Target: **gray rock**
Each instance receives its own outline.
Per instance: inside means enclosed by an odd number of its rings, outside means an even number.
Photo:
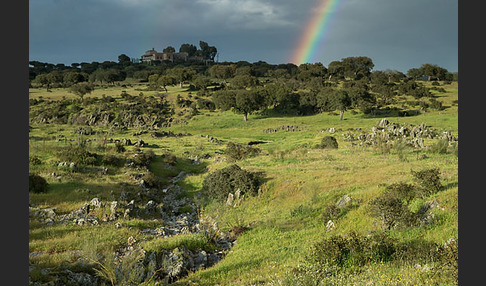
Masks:
[[[336,203],[336,207],[341,208],[343,208],[349,205],[352,200],[351,196],[345,195]]]
[[[333,221],[331,220],[329,220],[326,225],[326,231],[329,232],[335,229],[335,225]]]
[[[195,271],[203,267],[207,267],[206,266],[208,262],[208,256],[206,252],[207,251],[202,250],[201,252],[196,253],[193,257],[194,267],[193,271]]]
[[[385,127],[389,125],[391,123],[385,118],[383,118],[383,119],[379,121],[377,125],[379,126],[377,127]]]
[[[101,208],[102,205],[100,200],[97,198],[93,198],[89,203],[90,209],[92,208],[90,207],[94,207],[94,209],[98,209]]]
[[[116,211],[118,207],[118,202],[116,201],[112,201],[110,204],[110,214],[109,218],[110,220],[114,220],[117,219],[117,215]]]
[[[229,206],[233,206],[234,196],[231,192],[230,194],[229,192],[228,197],[226,201],[226,204]]]
[[[152,200],[149,200],[145,206],[145,213],[148,215],[153,215],[157,213],[157,204]]]
[[[66,284],[64,285],[74,285],[87,286],[98,285],[99,283],[98,278],[91,275],[87,273],[82,272],[78,273],[70,271],[71,270],[66,269],[65,272]]]

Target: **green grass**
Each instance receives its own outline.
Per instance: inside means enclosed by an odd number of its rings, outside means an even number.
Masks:
[[[248,226],[224,259],[211,268],[199,270],[182,279],[181,283],[195,282],[199,285],[244,285],[270,283],[292,285],[293,270],[302,263],[314,243],[328,235],[323,215],[326,206],[334,204],[345,194],[359,201],[358,206],[347,211],[335,221],[336,227],[331,234],[344,234],[354,231],[364,235],[381,229],[375,218],[370,215],[368,203],[382,192],[388,184],[400,182],[413,183],[411,171],[439,167],[444,190],[429,197],[414,201],[411,207],[415,212],[428,200],[436,199],[443,210],[434,210],[435,219],[432,225],[391,230],[390,235],[402,242],[416,243],[420,241],[442,244],[450,238],[458,236],[458,159],[452,150],[442,154],[420,150],[404,149],[404,160],[392,149],[391,154],[382,154],[373,148],[353,147],[341,137],[350,129],[360,128],[367,133],[382,117],[373,117],[347,111],[342,121],[336,116],[325,113],[309,116],[282,116],[274,113],[249,115],[248,122],[243,122],[243,115],[230,112],[202,112],[185,123],[162,129],[178,133],[190,133],[192,136],[152,138],[149,133],[136,136],[131,135],[139,130],[111,131],[106,127],[92,127],[112,138],[141,139],[150,144],[157,144],[160,148],[152,148],[156,156],[148,169],[167,183],[182,170],[189,175],[178,183],[185,191],[184,196],[193,197],[198,194],[208,173],[228,166],[231,162],[214,160],[224,157],[225,144],[230,141],[246,144],[250,141],[261,140],[269,143],[257,145],[262,151],[258,156],[247,158],[236,163],[244,169],[264,172],[264,182],[259,197],[248,197],[236,208],[213,202],[203,205],[204,213],[216,219],[222,230],[227,231],[236,226]],[[29,136],[29,155],[40,157],[41,165],[29,165],[30,171],[45,176],[51,187],[46,194],[29,194],[29,203],[39,206],[55,207],[57,213],[68,213],[94,197],[107,201],[114,200],[109,193],[114,192],[116,198],[124,191],[135,191],[118,183],[137,184],[131,176],[135,171],[122,167],[107,166],[111,170],[106,176],[58,169],[58,149],[70,144],[55,140],[60,133],[69,139],[76,139],[74,132],[78,126],[49,124],[32,126]],[[197,234],[179,235],[167,239],[144,237],[139,231],[143,229],[163,226],[163,221],[137,219],[122,222],[122,229],[115,229],[113,225],[86,227],[65,225],[44,226],[33,219],[29,224],[29,250],[44,253],[29,259],[31,263],[47,266],[68,264],[75,260],[71,250],[87,248],[86,241],[92,239],[96,241],[96,249],[113,247],[126,243],[128,236],[135,236],[138,241],[145,239],[143,249],[157,251],[179,247],[210,250],[214,247],[204,236]],[[371,281],[377,285],[455,285],[450,275],[419,270],[406,263],[392,262],[367,265],[362,272],[347,276],[331,277],[328,282],[340,285],[360,285]],[[385,117],[392,122],[417,125],[423,123],[439,130],[450,130],[458,136],[458,110],[453,101],[458,99],[457,83],[444,86],[446,93],[433,93],[447,108],[441,111],[430,110],[419,115],[406,117]],[[122,90],[138,96],[140,85],[131,88],[113,87],[97,90],[87,97],[105,94],[118,98]],[[60,100],[66,91],[58,88],[47,94],[44,89],[31,89],[30,99],[41,96]],[[327,134],[337,138],[339,148],[333,151],[315,148]],[[90,150],[99,154],[115,154],[112,144],[103,149],[98,140],[87,144]],[[288,125],[303,127],[305,131],[264,133],[263,129],[276,128]],[[177,95],[189,96],[188,90],[177,87],[169,87],[168,100],[173,104]],[[165,156],[170,153],[178,158],[173,168],[166,168]],[[212,159],[205,159],[197,166],[188,157],[199,157],[208,153]],[[222,140],[224,144],[210,143],[206,135]],[[134,151],[134,146],[128,146],[127,151],[119,156],[130,156]],[[337,130],[333,135],[323,130],[331,127]],[[54,172],[62,177],[60,182],[50,174]],[[100,135],[88,135],[83,139],[93,139]],[[434,140],[426,140],[426,145],[434,144]],[[143,91],[146,96],[156,93]]]

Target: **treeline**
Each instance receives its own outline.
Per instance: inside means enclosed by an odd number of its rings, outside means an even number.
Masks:
[[[344,111],[351,109],[358,109],[367,115],[374,112],[385,106],[395,102],[397,95],[409,95],[417,99],[428,97],[435,102],[430,89],[425,87],[422,81],[435,81],[434,85],[440,85],[439,81],[449,82],[457,80],[458,75],[436,65],[424,64],[420,67],[411,69],[405,74],[397,70],[372,71],[375,63],[368,57],[348,57],[337,61],[333,61],[326,67],[321,63],[308,63],[299,65],[289,64],[272,65],[262,61],[251,63],[245,61],[216,63],[209,65],[195,62],[177,63],[164,62],[158,65],[152,65],[144,63],[135,63],[127,56],[122,54],[118,58],[118,62],[89,63],[74,63],[69,67],[62,65],[52,65],[31,61],[31,74],[35,74],[32,83],[46,87],[71,87],[84,82],[104,84],[114,84],[127,78],[146,83],[155,90],[159,89],[167,91],[167,87],[179,84],[181,88],[184,83],[190,83],[190,91],[197,91],[199,97],[209,97],[216,107],[222,110],[233,110],[244,115],[244,121],[250,113],[270,107],[278,112],[304,115],[328,111],[339,111],[342,120]],[[439,86],[433,87],[440,91]]]

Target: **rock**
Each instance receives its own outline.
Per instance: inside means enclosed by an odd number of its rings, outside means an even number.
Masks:
[[[116,201],[112,201],[110,204],[110,214],[109,218],[110,220],[114,220],[118,218],[116,211],[118,207],[118,202]]]
[[[349,205],[352,200],[351,196],[345,195],[336,203],[336,207],[341,208],[343,208]]]
[[[55,210],[54,208],[50,208],[48,209],[44,209],[44,213],[47,218],[53,220],[56,216]]]
[[[385,127],[389,125],[390,123],[386,118],[382,118],[384,119],[381,119],[377,125],[379,127]]]
[[[232,206],[233,205],[234,197],[234,196],[231,192],[230,194],[229,192],[228,197],[226,201],[226,203],[228,206]]]
[[[240,200],[241,196],[241,190],[238,188],[235,193],[235,200]]]
[[[75,162],[71,162],[69,166],[69,167],[71,170],[75,170],[77,168],[77,164]]]
[[[457,241],[453,238],[448,239],[444,244],[443,247],[446,248],[450,246],[451,245],[457,244]]]
[[[175,184],[176,183],[181,180],[188,175],[183,171],[181,171],[177,176],[170,180],[170,182]]]
[[[421,209],[419,209],[418,213],[420,217],[420,221],[423,223],[427,225],[431,223],[435,217],[435,216],[431,211],[436,208],[441,209],[439,210],[443,210],[445,209],[441,208],[439,204],[435,198],[434,200],[428,201],[423,205]]]
[[[206,252],[207,251],[202,250],[201,252],[196,253],[193,257],[194,266],[194,270],[192,271],[195,271],[201,268],[206,267],[208,260],[208,256]]]
[[[71,270],[66,269],[65,272],[64,278],[67,280],[64,285],[76,285],[85,286],[98,285],[99,283],[98,278],[91,275],[87,273],[82,272],[78,273],[70,271]]]
[[[152,200],[150,200],[145,206],[145,213],[148,215],[152,215],[156,213],[157,211],[157,204]]]
[[[122,226],[120,222],[116,222],[118,223],[115,223],[115,227],[118,229],[120,229]]]
[[[89,206],[92,207],[94,207],[94,209],[98,209],[101,208],[102,205],[100,200],[98,198],[94,198],[89,202]]]
[[[136,242],[135,238],[132,236],[130,236],[127,241],[127,245],[129,246],[133,246]]]
[[[331,220],[329,220],[326,225],[326,230],[327,232],[331,231],[335,229],[335,225],[333,221]]]

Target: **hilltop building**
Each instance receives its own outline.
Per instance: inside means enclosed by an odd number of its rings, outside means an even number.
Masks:
[[[153,48],[152,49],[147,51],[142,55],[141,60],[142,62],[151,63],[158,61],[183,62],[192,61],[199,62],[203,62],[207,63],[212,61],[210,60],[204,59],[203,57],[199,56],[191,56],[191,58],[187,52],[164,53],[158,52]]]

